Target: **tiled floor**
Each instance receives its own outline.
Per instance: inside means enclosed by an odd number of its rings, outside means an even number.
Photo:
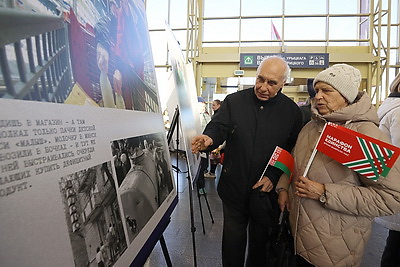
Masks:
[[[204,196],[200,197],[203,212],[205,235],[203,232],[199,207],[199,199],[195,188],[192,194],[194,223],[195,231],[192,233],[192,226],[188,182],[184,174],[180,174],[178,179],[178,193],[179,201],[172,214],[171,221],[164,234],[168,250],[173,266],[182,267],[190,267],[195,266],[195,259],[198,267],[215,267],[222,266],[221,259],[222,215],[222,204],[216,192],[216,187],[217,179],[206,179],[205,187],[207,192],[207,197],[214,220],[213,224],[206,205]],[[380,259],[385,243],[388,230],[374,223],[373,228],[373,233],[365,252],[362,267],[380,267]],[[167,266],[159,243],[157,243],[145,266],[148,267],[156,267]],[[185,172],[185,163],[180,163],[179,168]],[[195,244],[196,260],[194,256],[193,243]]]

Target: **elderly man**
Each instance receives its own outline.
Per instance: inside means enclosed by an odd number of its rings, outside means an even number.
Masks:
[[[247,259],[247,266],[266,266],[268,258],[266,250],[269,237],[277,223],[279,209],[276,201],[277,197],[274,188],[282,172],[271,166],[264,170],[276,146],[290,151],[294,145],[302,126],[302,115],[296,104],[281,92],[290,71],[289,65],[280,57],[270,57],[263,60],[257,70],[256,82],[254,87],[228,95],[218,112],[207,126],[202,135],[194,137],[192,141],[192,152],[210,151],[216,148],[226,140],[224,165],[218,186],[218,193],[222,200],[224,219],[222,245],[222,257],[224,266],[244,266],[247,240],[247,229],[249,226],[249,243]]]

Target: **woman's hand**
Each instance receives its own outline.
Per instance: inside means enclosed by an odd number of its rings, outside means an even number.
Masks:
[[[298,181],[296,183],[295,181],[296,190],[295,194],[300,197],[301,197],[318,200],[319,199],[321,195],[325,193],[325,188],[324,184],[314,181],[311,180],[306,177],[300,176]]]
[[[279,191],[278,196],[278,203],[281,211],[284,211],[285,207],[286,207],[287,210],[290,211],[289,200],[288,191],[285,189],[283,189]]]

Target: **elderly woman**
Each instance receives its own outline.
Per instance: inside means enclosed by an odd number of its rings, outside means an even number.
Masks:
[[[365,246],[370,236],[373,217],[393,214],[400,211],[400,160],[397,161],[387,176],[375,182],[357,173],[318,151],[306,176],[302,176],[318,139],[326,122],[332,122],[361,133],[386,142],[390,142],[388,138],[378,127],[379,122],[376,110],[372,105],[369,96],[364,92],[358,91],[361,79],[360,71],[346,64],[337,64],[319,73],[316,77],[313,84],[316,92],[315,98],[312,102],[312,120],[302,129],[292,154],[295,159],[295,169],[293,175],[293,181],[290,185],[288,176],[282,175],[276,188],[279,193],[279,203],[282,210],[286,207],[290,209],[290,221],[293,232],[298,260],[298,266],[360,266]]]

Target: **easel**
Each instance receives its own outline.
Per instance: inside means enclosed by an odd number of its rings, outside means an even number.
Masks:
[[[179,115],[179,110],[176,106],[173,118],[171,122],[170,128],[167,134],[167,144],[169,145],[172,139],[172,137],[176,126],[176,134],[177,132],[176,141],[176,166],[172,166],[177,172],[177,180],[176,178],[177,185],[177,189],[178,187],[179,178],[178,180],[178,174],[180,171],[178,167],[179,165],[179,161],[178,157],[179,153],[179,125],[178,121]]]
[[[172,267],[172,264],[168,251],[165,240],[163,235],[162,234],[159,240],[164,256],[168,267]]]
[[[148,239],[148,244],[142,247],[141,251],[139,252],[137,256],[129,266],[144,266],[156,243],[160,241],[161,248],[163,253],[168,267],[172,267],[172,263],[171,261],[163,234],[170,221],[170,217],[172,212],[178,201],[176,197],[173,202],[161,219],[158,225]]]
[[[202,224],[203,234],[205,234],[205,230],[204,221],[201,202],[201,196],[204,196],[210,217],[213,224],[214,224],[214,220],[211,211],[208,200],[206,191],[204,187],[204,179],[203,181],[199,180],[200,171],[202,167],[200,166],[196,176],[197,177],[196,181],[197,192],[199,203],[200,212]],[[178,121],[179,115],[179,109],[180,108],[176,107],[169,131],[167,135],[168,146],[169,145],[171,140],[172,140],[172,135],[175,129],[176,126],[177,130],[177,141],[176,139],[177,146],[177,150],[178,152],[179,144],[179,125]],[[190,197],[190,201],[192,201],[191,190],[192,192],[191,186],[189,191]],[[178,164],[178,159],[177,157],[176,167],[177,171],[179,171]],[[200,182],[203,182],[202,186]],[[190,178],[189,180],[189,185],[190,183]],[[178,179],[177,178],[177,183],[178,183]],[[192,205],[191,203],[191,207],[192,209]],[[196,230],[192,231],[193,232]],[[178,188],[178,184],[177,185]]]
[[[180,171],[178,167],[178,163],[179,139],[179,109],[180,108],[176,107],[169,131],[167,135],[167,141],[169,146],[172,136],[176,126],[176,142],[177,150],[176,148],[177,154],[176,163],[177,181],[177,189],[178,187],[179,173]],[[190,176],[190,172],[189,171],[187,177],[188,182],[190,207],[191,222],[192,244],[193,248],[193,252],[194,266],[197,267],[196,245],[195,240],[195,234],[196,228],[194,225],[193,199],[192,192],[192,188]]]
[[[214,221],[209,204],[207,196],[207,193],[204,187],[204,180],[202,182],[199,178],[200,172],[202,168],[202,166],[200,166],[196,176],[197,177],[196,182],[197,192],[199,203],[200,212],[202,223],[203,234],[205,234],[204,220],[203,215],[201,201],[201,196],[203,196],[205,200],[212,223],[214,224]],[[178,125],[179,110],[177,106],[171,123],[171,127],[169,133],[168,131],[167,138],[168,144],[170,143],[175,126],[177,127],[177,150],[178,152],[179,144],[179,123]],[[179,172],[178,163],[178,159],[176,165],[177,164],[176,168]],[[202,179],[204,179],[204,176],[203,177]],[[191,194],[191,192],[188,193]],[[190,184],[190,179],[189,182]]]
[[[197,174],[197,183],[196,181],[197,192],[199,203],[200,212],[202,223],[203,234],[205,234],[204,220],[203,215],[201,201],[201,196],[203,196],[206,202],[207,207],[209,212],[212,223],[214,224],[214,221],[209,204],[207,197],[207,193],[204,186],[205,184],[204,179],[204,175],[203,173],[202,182],[199,176],[200,176],[200,172],[204,171],[203,170],[201,165]]]

